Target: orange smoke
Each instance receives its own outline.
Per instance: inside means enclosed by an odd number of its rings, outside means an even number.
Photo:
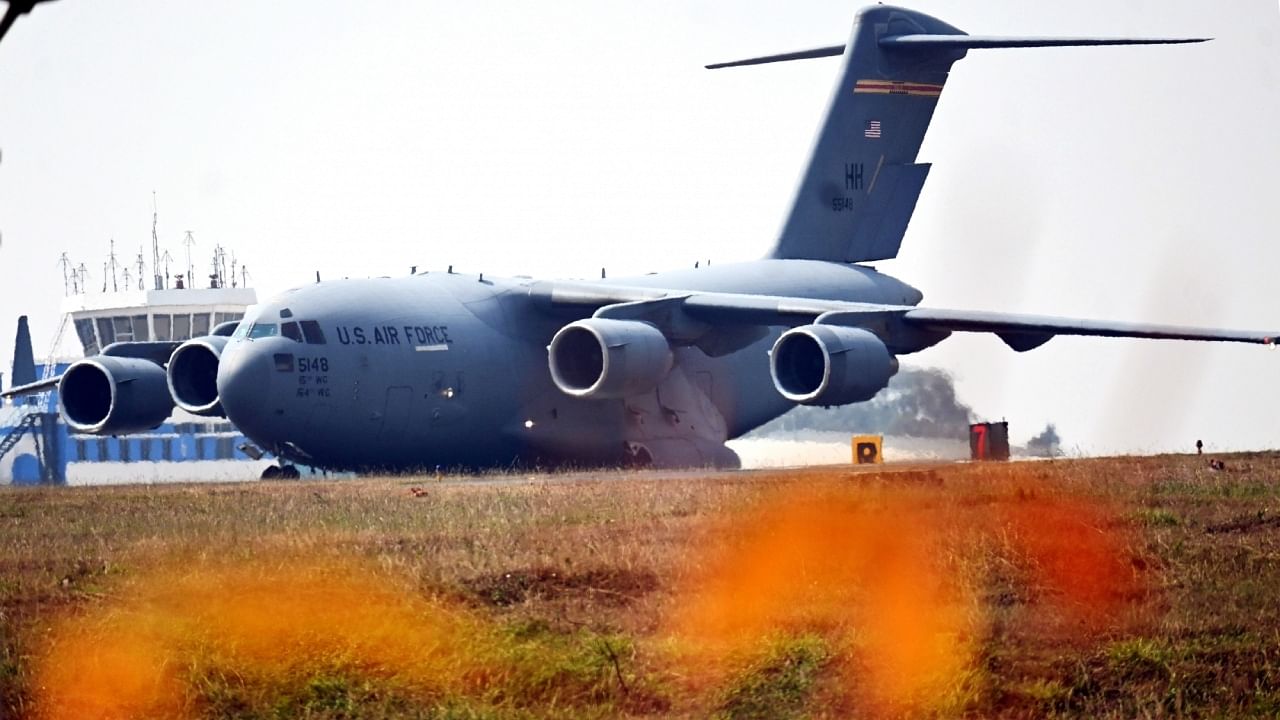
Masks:
[[[266,684],[286,682],[292,673],[351,666],[386,676],[398,675],[424,692],[454,689],[477,661],[463,656],[475,631],[471,618],[423,598],[368,567],[352,561],[307,561],[294,558],[275,565],[218,563],[190,568],[169,568],[142,576],[127,591],[127,599],[58,623],[35,665],[35,697],[38,717],[91,719],[184,717],[195,714],[189,689],[202,671],[228,671],[245,682]]]
[[[706,550],[696,556],[668,628],[692,667],[715,676],[730,670],[771,634],[820,631],[839,649],[845,687],[882,715],[912,708],[946,710],[970,675],[993,610],[980,602],[984,589],[992,580],[982,556],[1001,551],[1031,579],[1035,614],[1062,610],[1077,630],[1092,632],[1112,620],[1139,585],[1120,534],[1106,509],[1082,500],[1028,498],[1011,485],[993,483],[958,489],[911,486],[869,486],[851,481],[845,484],[789,485],[765,498],[758,506],[719,526]]]
[[[1011,532],[1017,548],[1023,555],[1042,603],[1058,612],[1068,622],[1088,632],[1114,620],[1127,601],[1142,591],[1142,581],[1132,561],[1125,534],[1116,530],[1114,517],[1095,503],[1066,498],[1049,498],[1003,504],[996,516],[996,521]],[[1054,619],[1046,614],[1040,619],[1047,621]]]
[[[816,489],[791,488],[787,497],[776,499],[719,532],[730,545],[709,555],[691,579],[687,601],[676,611],[671,625],[675,635],[691,647],[696,662],[703,666],[710,660],[738,655],[778,630],[831,630],[855,646],[858,662],[849,664],[847,674],[872,702],[892,707],[942,696],[948,684],[970,664],[977,630],[976,598],[970,589],[949,580],[936,557],[946,539],[938,516],[914,502],[913,496],[894,493],[858,493],[849,487],[823,486]]]

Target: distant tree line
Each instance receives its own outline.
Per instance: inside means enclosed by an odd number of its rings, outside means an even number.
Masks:
[[[965,440],[968,435],[968,427],[975,415],[971,407],[958,399],[952,376],[942,369],[904,367],[891,380],[888,386],[868,402],[832,408],[800,406],[754,431],[751,435],[758,436],[806,430],[874,433],[895,436]]]

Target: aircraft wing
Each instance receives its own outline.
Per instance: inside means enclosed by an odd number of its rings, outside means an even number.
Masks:
[[[0,398],[9,398],[47,391],[56,387],[61,378],[61,375],[11,388],[0,394]]]
[[[162,366],[166,364],[175,349],[183,343],[176,341],[127,341],[113,343],[104,348],[100,354],[104,356],[141,359],[148,360]],[[62,376],[58,375],[53,377],[14,387],[0,393],[0,398],[9,398],[49,391],[57,386]]]
[[[915,327],[952,332],[988,332],[996,334],[1017,351],[1032,349],[1058,335],[1067,335],[1248,343],[1274,346],[1280,332],[1238,330],[1053,317],[993,312],[923,308],[908,309],[902,316],[904,322]]]
[[[924,346],[933,344],[952,332],[987,332],[995,334],[1019,353],[1040,346],[1056,335],[1116,337],[1248,343],[1275,346],[1280,331],[1236,330],[1069,318],[984,311],[942,309],[781,296],[707,292],[617,286],[600,283],[539,283],[531,285],[530,294],[548,309],[563,308],[592,309],[595,317],[645,320],[661,327],[674,341],[697,345],[701,334],[707,334],[719,326],[793,326],[812,323],[864,327],[877,333],[892,347],[895,335],[915,333],[917,338],[935,337]]]

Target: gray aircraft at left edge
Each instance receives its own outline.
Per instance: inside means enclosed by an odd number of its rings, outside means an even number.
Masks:
[[[176,405],[198,415],[225,416],[251,440],[280,459],[266,476],[297,476],[296,463],[327,469],[376,471],[517,466],[737,466],[738,458],[724,443],[801,404],[830,406],[867,401],[887,385],[901,356],[932,346],[955,332],[990,332],[1020,353],[1038,347],[1058,334],[1273,344],[1275,333],[1151,325],[920,307],[921,291],[861,263],[895,257],[930,168],[915,159],[952,64],[974,49],[1198,42],[1194,39],[986,37],[969,35],[937,19],[909,10],[877,4],[858,13],[848,44],[717,65],[722,67],[838,55],[844,57],[834,93],[787,218],[768,257],[758,261],[600,281],[541,281],[431,272],[400,278],[330,281],[294,289],[258,306],[239,322],[185,343],[118,343],[71,366],[63,375],[11,389],[6,396],[59,388],[61,414],[77,433],[120,434],[156,427]]]

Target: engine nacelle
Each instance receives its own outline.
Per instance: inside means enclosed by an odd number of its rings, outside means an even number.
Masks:
[[[64,372],[58,384],[60,413],[68,425],[76,432],[105,435],[125,434],[155,428],[168,418],[174,407],[167,385],[165,371],[158,365],[145,359],[104,356],[96,356],[75,362]]]
[[[202,416],[225,416],[221,406],[216,382],[221,352],[230,338],[212,335],[192,339],[179,346],[170,357],[167,370],[167,386],[175,404],[187,412]]]
[[[673,361],[670,345],[662,332],[652,325],[643,321],[590,318],[571,323],[560,329],[553,338],[548,348],[550,373],[557,387],[568,395],[593,399],[614,399],[645,393],[657,387],[670,371]]]
[[[889,379],[897,372],[898,362],[876,335],[864,329],[824,325],[811,325],[794,328],[782,334],[774,345],[770,355],[770,370],[776,388],[786,398],[799,404],[828,406],[841,405],[869,400],[888,384]]]

